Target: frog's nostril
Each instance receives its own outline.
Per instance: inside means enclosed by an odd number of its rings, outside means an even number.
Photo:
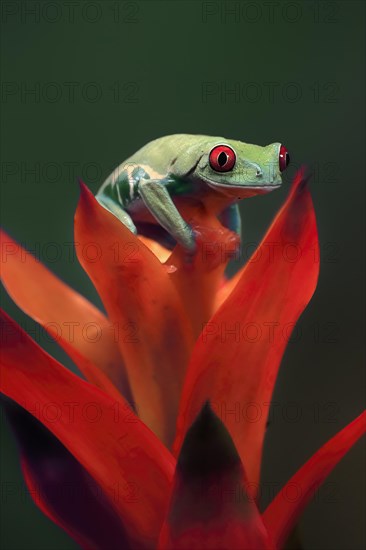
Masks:
[[[256,177],[258,177],[262,176],[262,173],[261,169],[257,168],[256,173]]]

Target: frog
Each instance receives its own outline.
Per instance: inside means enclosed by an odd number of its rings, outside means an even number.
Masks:
[[[241,236],[241,220],[238,202],[242,199],[272,191],[282,186],[282,174],[290,162],[289,153],[285,146],[278,142],[265,146],[260,146],[222,137],[188,134],[175,134],[158,138],[148,143],[120,164],[106,179],[95,196],[96,200],[132,232],[136,235],[140,233],[171,249],[178,243],[188,252],[194,254],[197,244],[197,236],[193,228],[182,216],[179,205],[191,201],[202,204],[212,209],[222,225]]]

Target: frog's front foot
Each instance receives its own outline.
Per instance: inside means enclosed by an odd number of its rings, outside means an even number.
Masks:
[[[139,194],[147,208],[161,226],[184,248],[189,252],[194,254],[196,247],[196,241],[193,230],[189,224],[182,218],[167,190],[160,180],[142,179],[139,184]]]
[[[186,249],[188,255],[193,257],[197,251],[197,232],[188,224],[186,224],[184,230],[179,236],[179,240],[177,239],[178,244],[179,244]]]

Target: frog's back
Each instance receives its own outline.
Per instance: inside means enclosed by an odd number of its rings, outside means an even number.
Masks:
[[[106,196],[122,205],[123,207],[127,207],[133,202],[139,199],[138,185],[141,178],[163,180],[168,178],[172,172],[175,162],[184,158],[190,159],[190,151],[192,147],[203,147],[213,138],[208,136],[183,134],[176,134],[162,137],[148,143],[128,158],[117,167],[104,182],[97,195],[102,196]]]
[[[151,170],[157,172],[162,177],[169,175],[171,167],[176,159],[185,155],[192,146],[196,147],[200,145],[204,146],[205,143],[211,141],[213,138],[209,136],[186,134],[175,134],[162,137],[154,140],[145,145],[134,154],[126,160],[123,164],[134,163],[141,166],[150,167]]]

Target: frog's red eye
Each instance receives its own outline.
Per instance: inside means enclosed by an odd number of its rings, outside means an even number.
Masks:
[[[283,172],[287,167],[289,165],[290,159],[289,153],[284,145],[280,145],[279,158],[279,168],[280,172]]]
[[[209,162],[212,169],[218,172],[226,172],[232,170],[235,164],[236,160],[236,155],[233,149],[226,145],[220,145],[213,148],[210,153],[209,158]]]

